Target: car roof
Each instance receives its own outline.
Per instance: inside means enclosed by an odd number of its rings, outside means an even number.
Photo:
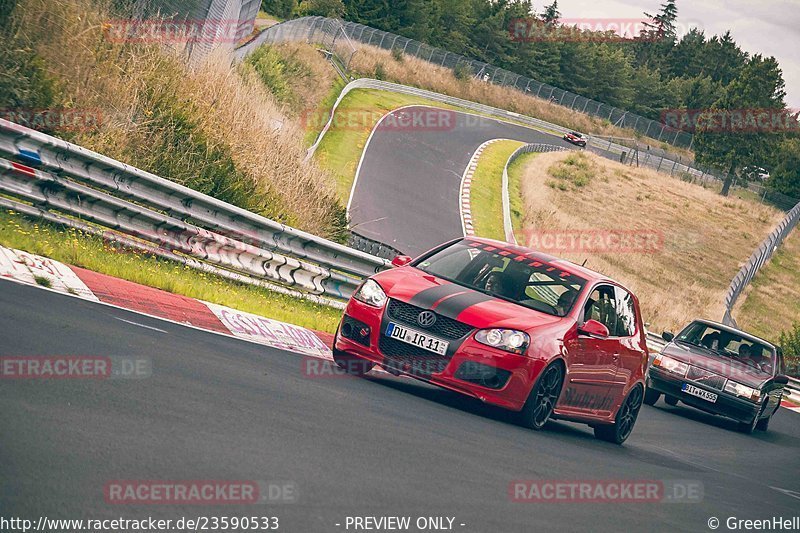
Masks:
[[[776,345],[766,340],[732,326],[726,325],[725,324],[707,319],[696,319],[691,322],[694,323],[701,323],[732,333],[739,335],[753,341],[775,348]]]
[[[557,257],[529,248],[491,239],[476,237],[468,237],[464,240],[471,242],[477,242],[490,245],[500,249],[521,255],[529,256],[533,259],[536,259],[554,266],[560,267],[589,281],[603,281],[615,284],[619,283],[599,273],[585,267]]]

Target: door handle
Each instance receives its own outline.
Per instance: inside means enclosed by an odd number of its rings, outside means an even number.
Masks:
[[[613,360],[616,361],[619,359],[620,355],[620,353],[613,353]]]

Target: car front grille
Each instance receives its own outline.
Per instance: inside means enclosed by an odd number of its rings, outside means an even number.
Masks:
[[[451,339],[460,339],[472,332],[474,328],[466,324],[450,318],[434,313],[436,316],[436,321],[434,325],[423,329],[433,335]],[[420,327],[416,320],[420,313],[425,309],[393,299],[389,301],[387,312],[388,317],[402,323],[419,329]]]
[[[384,364],[406,373],[429,377],[433,373],[442,373],[451,360],[451,355],[440,355],[386,336],[381,334],[379,345],[380,350],[384,356]]]
[[[723,391],[726,380],[724,377],[700,368],[690,365],[686,377],[688,379],[712,388]]]

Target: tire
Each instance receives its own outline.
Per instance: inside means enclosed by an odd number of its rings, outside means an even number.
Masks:
[[[661,397],[661,393],[655,390],[646,387],[643,400],[644,404],[651,406],[655,405],[660,398]]]
[[[550,418],[560,395],[564,379],[564,373],[561,363],[555,362],[549,365],[542,371],[522,409],[519,414],[519,421],[522,426],[538,431],[542,429]]]
[[[607,424],[595,426],[594,433],[596,438],[619,445],[626,441],[632,432],[634,427],[640,410],[643,403],[643,388],[637,385],[628,395],[623,402],[618,411],[613,424]]]
[[[758,427],[761,422],[759,418],[763,412],[767,404],[763,404],[754,418],[751,422],[739,422],[737,425],[737,430],[742,433],[747,434],[752,434]],[[769,422],[769,418],[765,419],[766,423],[763,431],[765,431],[768,426]]]
[[[667,395],[665,393],[664,400],[667,405],[674,406],[678,405],[678,398],[673,396]]]
[[[751,422],[739,422],[737,425],[737,431],[738,431],[744,434],[752,434],[757,426],[756,418]]]
[[[771,417],[767,417],[760,420],[756,423],[756,425],[755,429],[759,431],[766,432],[768,429],[769,423],[771,419]]]

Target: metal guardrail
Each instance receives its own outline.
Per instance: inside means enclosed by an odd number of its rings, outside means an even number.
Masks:
[[[466,109],[485,116],[524,125],[558,135],[562,135],[572,130],[538,119],[510,111],[414,87],[367,78],[360,78],[351,82],[343,88],[338,98],[331,109],[328,121],[307,153],[309,158],[313,155],[332,124],[335,113],[344,98],[353,90],[362,89],[380,90],[420,97],[426,99]],[[701,178],[708,175],[698,169],[670,160],[658,158],[662,161],[648,160],[647,166],[665,172],[690,174],[696,177]],[[621,154],[628,153],[631,149],[625,146],[617,144],[612,141],[588,136],[587,146],[605,153]]]
[[[353,41],[390,50],[395,48],[407,53],[413,53],[424,60],[440,66],[473,65],[491,82],[517,89],[529,96],[537,96],[584,113],[594,114],[603,118],[612,118],[615,126],[633,128],[652,138],[662,139],[663,131],[677,132],[662,124],[628,112],[616,109],[532,80],[522,88],[522,82],[527,78],[478,62],[401,37],[359,24],[320,17],[305,17],[275,25],[261,33],[255,40],[236,50],[235,57],[240,60],[262,44],[304,41],[308,43],[319,43],[340,61],[331,61],[341,75],[340,64],[346,69],[356,52]],[[588,136],[588,147],[605,155],[610,152],[628,160],[628,164],[649,168],[694,182],[700,181],[705,187],[710,182],[727,180],[727,174],[710,167],[701,168],[696,163],[685,164],[681,156],[672,155],[660,148],[644,143],[645,149],[638,148],[639,142],[634,139],[626,139],[628,144],[614,142],[614,137]],[[750,182],[740,186],[786,212],[790,210],[799,200],[768,190],[758,183]],[[564,133],[569,129],[539,120],[537,128]],[[680,132],[675,138],[691,133]],[[505,73],[501,80],[496,73]],[[734,178],[732,187],[738,187]],[[441,57],[441,62],[432,59]],[[565,104],[571,98],[570,105]]]
[[[317,43],[323,46],[338,60],[345,71],[349,70],[350,64],[357,50],[340,20],[321,17],[306,17],[274,25],[260,33],[256,38],[234,51],[234,59],[240,60],[259,47],[264,44],[295,42]],[[314,23],[307,24],[300,21],[310,21]]]
[[[784,395],[788,394],[792,401],[800,403],[800,379],[796,379],[790,377],[788,385],[784,388]]]
[[[771,258],[773,254],[789,234],[800,222],[800,203],[798,203],[786,216],[781,222],[759,246],[754,252],[732,280],[724,300],[725,310],[723,320],[723,324],[737,326],[732,314],[733,309],[742,292],[765,263]]]
[[[648,331],[646,331],[646,343],[649,351],[651,355],[660,353],[664,348],[668,344],[661,336]]]
[[[119,232],[139,243],[146,243],[174,255],[190,257],[212,267],[292,289],[300,293],[340,302],[347,299],[364,277],[388,267],[388,261],[295,229],[226,203],[170,181],[67,142],[4,120],[0,119],[0,155],[14,160],[0,158],[0,192],[19,201],[4,201],[4,206],[25,207],[63,219]]]
[[[251,42],[236,50],[235,57],[240,60],[261,45],[278,43],[303,41],[309,43],[320,43],[335,59],[331,61],[337,71],[347,79],[342,69],[346,70],[357,50],[349,36],[369,45],[373,42],[372,35],[364,42],[365,32],[358,33],[357,38],[351,30],[355,27],[373,29],[358,24],[319,17],[305,17],[278,24],[266,30]],[[640,149],[638,140],[589,135],[587,147],[603,156],[613,153],[620,156],[620,160],[629,164],[648,168],[693,182],[700,182],[705,186],[711,181],[725,181],[727,174],[711,168],[702,168],[683,163],[680,155],[676,159],[663,150],[645,143],[646,149]],[[777,207],[788,212],[799,200],[768,190],[758,183],[750,182],[741,186]],[[571,130],[551,123],[526,117],[537,122],[534,127],[563,134]],[[637,116],[624,111],[622,118],[634,119],[634,126],[639,124]],[[445,57],[461,57],[445,51]],[[383,38],[377,44],[385,49]],[[615,143],[615,139],[634,142],[627,142]],[[421,49],[431,49],[424,44]],[[394,39],[387,42],[394,46]],[[408,51],[408,47],[404,45],[403,50]],[[651,131],[649,125],[645,131]],[[512,115],[521,116],[515,113],[508,113]],[[735,179],[733,187],[737,187]],[[414,41],[399,37],[410,42]],[[617,121],[616,126],[622,125]]]
[[[502,201],[504,232],[506,242],[517,244],[516,237],[514,233],[511,217],[509,187],[509,181],[508,168],[517,158],[526,153],[542,153],[560,151],[566,151],[567,149],[563,147],[554,145],[539,143],[530,143],[522,146],[513,152],[506,162],[503,170],[502,179]]]
[[[658,122],[624,110],[558,88],[483,62],[475,60],[401,36],[352,22],[342,23],[344,31],[352,41],[387,50],[397,49],[408,55],[413,56],[441,67],[467,69],[477,78],[496,85],[513,88],[527,95],[547,100],[580,112],[607,120],[616,126],[635,130],[648,137],[677,146],[692,148],[693,134],[674,129]],[[285,22],[275,27],[275,31],[283,34],[310,35],[320,32],[333,20],[322,17],[305,17]],[[265,36],[261,42],[267,42],[271,37]]]

